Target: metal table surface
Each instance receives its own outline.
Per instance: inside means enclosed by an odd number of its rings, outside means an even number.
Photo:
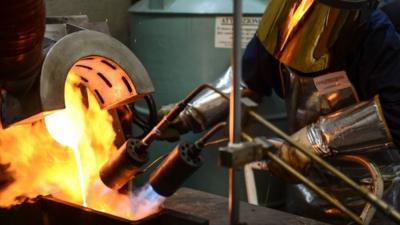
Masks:
[[[210,221],[210,225],[228,225],[229,221],[228,208],[228,199],[224,197],[196,190],[188,188],[181,188],[165,202],[165,207],[171,209],[207,219]],[[249,225],[282,225],[286,224],[295,225],[321,225],[326,223],[320,222],[310,219],[264,207],[252,205],[241,201],[240,206],[240,222],[244,222]]]

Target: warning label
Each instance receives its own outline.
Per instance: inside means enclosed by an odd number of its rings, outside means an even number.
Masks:
[[[233,17],[216,17],[215,26],[215,48],[232,48],[233,36]],[[261,17],[242,17],[242,31],[241,42],[242,48],[245,48],[246,46],[254,35],[258,27],[259,22],[261,21]]]
[[[348,78],[347,73],[344,71],[337,71],[339,72],[330,73],[325,75],[319,76],[313,79],[316,87],[321,94],[326,94],[331,93],[347,88],[352,87],[352,85]]]

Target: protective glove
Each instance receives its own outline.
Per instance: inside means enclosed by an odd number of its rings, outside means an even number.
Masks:
[[[393,139],[389,128],[386,123],[381,105],[379,96],[375,96],[374,98],[368,101],[361,102],[324,116],[322,116],[314,123],[308,125],[292,135],[292,138],[305,148],[308,151],[322,157],[330,157],[342,154],[361,154],[389,150],[394,148]],[[310,164],[310,159],[295,148],[285,144],[278,151],[279,157],[292,166],[301,173],[306,174]],[[270,168],[272,173],[289,181],[298,182],[296,180],[275,163],[271,163]]]
[[[310,166],[311,162],[310,158],[305,155],[285,141],[284,143],[280,145],[277,155],[284,161],[294,168],[294,169],[303,174],[306,175]],[[288,182],[295,183],[301,182],[286,171],[286,170],[279,165],[273,161],[268,162],[268,168],[272,174],[281,178]],[[307,137],[307,128],[306,126],[292,135],[292,139],[305,148],[307,151],[314,152],[313,148]]]
[[[180,136],[189,132],[193,132],[196,133],[204,131],[225,120],[228,118],[228,108],[229,104],[225,99],[221,98],[213,101],[208,102],[201,106],[188,105],[173,122],[169,124],[168,128],[162,132],[158,138],[160,140],[175,141],[179,140]],[[254,109],[257,105],[254,101],[249,98],[245,97],[241,99],[243,103],[242,112],[242,120],[243,126],[247,121],[247,110]],[[158,112],[158,116],[159,120],[175,106],[172,104],[170,105],[162,106]]]

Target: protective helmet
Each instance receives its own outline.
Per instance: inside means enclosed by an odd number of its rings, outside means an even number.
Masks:
[[[343,58],[356,42],[357,28],[362,24],[366,17],[377,5],[377,0],[270,0],[260,24],[257,34],[258,38],[268,52],[282,63],[291,68],[303,73],[312,73],[326,70],[339,64],[343,63]]]

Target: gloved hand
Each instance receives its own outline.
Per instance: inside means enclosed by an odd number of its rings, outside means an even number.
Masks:
[[[296,148],[285,142],[281,144],[277,153],[280,158],[291,166],[296,170],[306,176],[309,166],[310,167],[311,162],[310,158],[305,155],[298,150]],[[272,174],[292,183],[296,183],[301,182],[286,171],[286,170],[279,165],[273,161],[268,162],[268,168]],[[312,146],[307,137],[307,127],[305,127],[295,133],[291,136],[293,140],[297,142],[307,150],[314,153]]]

